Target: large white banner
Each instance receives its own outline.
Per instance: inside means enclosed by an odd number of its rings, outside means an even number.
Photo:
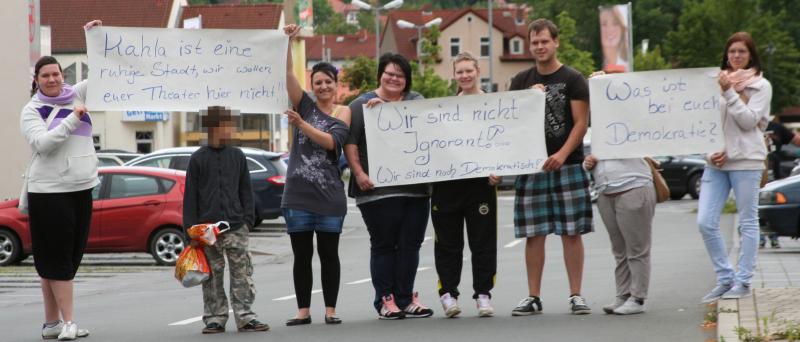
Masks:
[[[289,106],[285,83],[285,70],[288,39],[283,32],[275,30],[228,30],[214,29],[194,30],[151,28],[111,27],[95,27],[86,32],[87,50],[90,67],[87,106],[94,110],[197,111],[213,105],[225,106],[248,113],[281,113]]]
[[[592,153],[600,159],[631,158],[644,156],[681,155],[722,151],[724,144],[720,111],[721,91],[716,79],[720,68],[697,68],[615,74],[594,77],[589,80],[592,134]]]
[[[495,175],[511,175],[538,172],[547,155],[544,134],[544,116],[545,94],[538,90],[523,90],[509,92],[387,103],[371,108],[364,108],[365,131],[368,147],[369,176],[376,187],[430,182]]]

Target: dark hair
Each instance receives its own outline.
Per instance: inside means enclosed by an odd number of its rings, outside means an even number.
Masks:
[[[735,32],[727,41],[722,56],[721,69],[725,70],[730,68],[727,54],[728,50],[733,43],[740,42],[744,43],[748,50],[750,55],[750,59],[746,67],[747,68],[755,68],[757,76],[762,70],[759,56],[753,39],[749,33],[745,32]]]
[[[334,82],[338,82],[338,71],[335,66],[329,63],[325,62],[319,62],[312,67],[312,71],[310,77],[313,83],[313,78],[316,73],[321,72],[334,80]]]
[[[31,97],[39,90],[38,85],[36,81],[41,68],[46,65],[54,64],[58,65],[59,71],[63,72],[60,64],[54,57],[50,56],[42,56],[35,65],[34,73],[32,82],[31,91]]]
[[[559,32],[557,27],[552,21],[543,18],[539,18],[530,23],[528,29],[528,38],[530,39],[531,32],[537,34],[543,30],[547,30],[550,34],[551,38],[554,39],[558,38]]]
[[[399,54],[391,53],[385,53],[380,57],[378,66],[377,81],[380,86],[380,79],[386,68],[390,64],[394,64],[399,67],[404,74],[406,83],[403,92],[407,93],[411,90],[412,84],[412,69],[407,59],[403,56]]]

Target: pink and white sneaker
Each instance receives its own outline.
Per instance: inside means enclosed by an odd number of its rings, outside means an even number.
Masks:
[[[388,320],[392,320],[401,319],[405,317],[404,312],[399,309],[395,302],[393,295],[392,294],[382,297],[382,305],[380,310],[379,319]]]
[[[484,294],[480,294],[476,300],[476,304],[478,311],[479,317],[492,317],[494,314],[494,310],[490,302],[490,297]]]
[[[405,316],[411,318],[420,318],[429,317],[433,315],[433,310],[421,304],[418,297],[418,292],[414,292],[412,296],[412,303],[407,306],[403,311],[405,312]]]

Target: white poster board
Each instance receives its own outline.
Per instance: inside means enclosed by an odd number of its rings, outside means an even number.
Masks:
[[[720,105],[721,91],[716,79],[720,68],[696,68],[614,74],[594,77],[589,79],[592,135],[592,153],[599,159],[631,158],[647,156],[681,155],[723,151],[724,142],[721,122]]]
[[[288,39],[284,33],[276,30],[230,30],[212,29],[196,30],[120,27],[96,27],[86,31],[87,51],[90,68],[87,106],[95,110],[196,111],[215,105],[227,107],[249,113],[281,113],[289,106],[285,83],[285,70]]]
[[[544,118],[545,94],[538,90],[530,90],[387,103],[370,108],[364,107],[365,132],[368,148],[369,176],[376,187],[441,181],[466,178],[485,177],[490,174],[501,175],[530,174],[539,171],[547,155],[544,133]]]

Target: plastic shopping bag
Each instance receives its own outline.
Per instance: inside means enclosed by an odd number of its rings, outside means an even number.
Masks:
[[[190,287],[200,285],[210,277],[210,268],[202,245],[195,243],[193,243],[181,253],[176,263],[175,270],[175,278],[185,287]]]
[[[221,221],[213,224],[198,224],[194,225],[187,230],[188,235],[192,240],[197,241],[205,245],[211,246],[215,244],[217,240],[217,235],[226,231],[229,229],[229,224],[225,221]]]

